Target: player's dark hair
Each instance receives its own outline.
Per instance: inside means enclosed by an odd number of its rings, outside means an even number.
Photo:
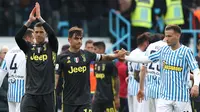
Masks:
[[[97,41],[99,42],[94,42],[93,45],[94,46],[101,49],[105,49],[106,47],[104,42],[102,41]]]
[[[142,45],[144,42],[149,41],[150,37],[150,33],[148,32],[146,32],[142,34],[137,37],[137,46]]]
[[[44,23],[39,22],[35,24],[34,27],[43,27],[42,24]]]
[[[75,33],[75,36],[81,36],[82,38],[83,34],[83,29],[76,26],[71,28],[70,28],[68,32],[68,37],[71,38],[72,38]]]
[[[164,39],[164,35],[159,33],[157,33],[152,35],[151,34],[149,42],[152,43],[159,41]]]
[[[177,33],[181,34],[181,28],[177,25],[167,25],[165,29],[166,30],[173,30]]]

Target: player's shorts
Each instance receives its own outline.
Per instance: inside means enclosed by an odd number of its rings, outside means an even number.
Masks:
[[[92,112],[116,112],[116,107],[115,109],[114,101],[112,102],[99,103],[94,101],[92,105]]]
[[[16,102],[8,102],[9,110],[11,112],[20,112],[20,103]]]
[[[61,112],[92,112],[91,105],[90,104],[82,105],[75,105],[63,104],[63,108],[62,106],[63,111]]]
[[[167,100],[162,99],[158,99],[157,102],[156,108],[156,112],[192,112],[191,105],[191,103],[189,102],[182,102]]]
[[[21,112],[39,112],[37,111],[42,112],[55,112],[55,105],[54,96],[54,92],[51,92],[53,93],[42,95],[35,95],[25,94],[22,99],[20,109]]]

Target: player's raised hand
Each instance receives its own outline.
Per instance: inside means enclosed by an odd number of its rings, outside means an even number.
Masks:
[[[144,100],[144,91],[143,90],[139,90],[137,95],[137,99],[139,103],[143,102],[141,101]]]
[[[191,89],[191,96],[193,97],[197,97],[199,94],[199,87],[196,85],[194,85]]]
[[[27,21],[32,22],[36,20],[35,14],[36,10],[36,7],[34,7],[31,12],[29,16],[29,20]]]
[[[40,6],[38,2],[35,3],[36,11],[36,18],[39,19],[41,17]]]

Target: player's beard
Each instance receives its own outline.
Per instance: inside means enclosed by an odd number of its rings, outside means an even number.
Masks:
[[[74,46],[78,49],[80,49],[82,45],[81,43],[78,43]]]

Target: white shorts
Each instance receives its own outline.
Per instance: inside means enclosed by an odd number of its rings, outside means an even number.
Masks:
[[[157,111],[155,112],[192,112],[191,105],[191,103],[189,102],[182,102],[167,100],[162,99],[158,99],[157,102],[156,109]]]
[[[20,112],[20,103],[12,102],[8,102],[9,110],[9,112]]]
[[[149,112],[156,112],[156,108],[157,100],[159,99],[152,98],[148,98],[149,106]]]
[[[143,100],[142,103],[139,103],[137,100],[137,96],[129,96],[128,94],[128,102],[129,112],[149,112],[149,105],[147,100]]]

